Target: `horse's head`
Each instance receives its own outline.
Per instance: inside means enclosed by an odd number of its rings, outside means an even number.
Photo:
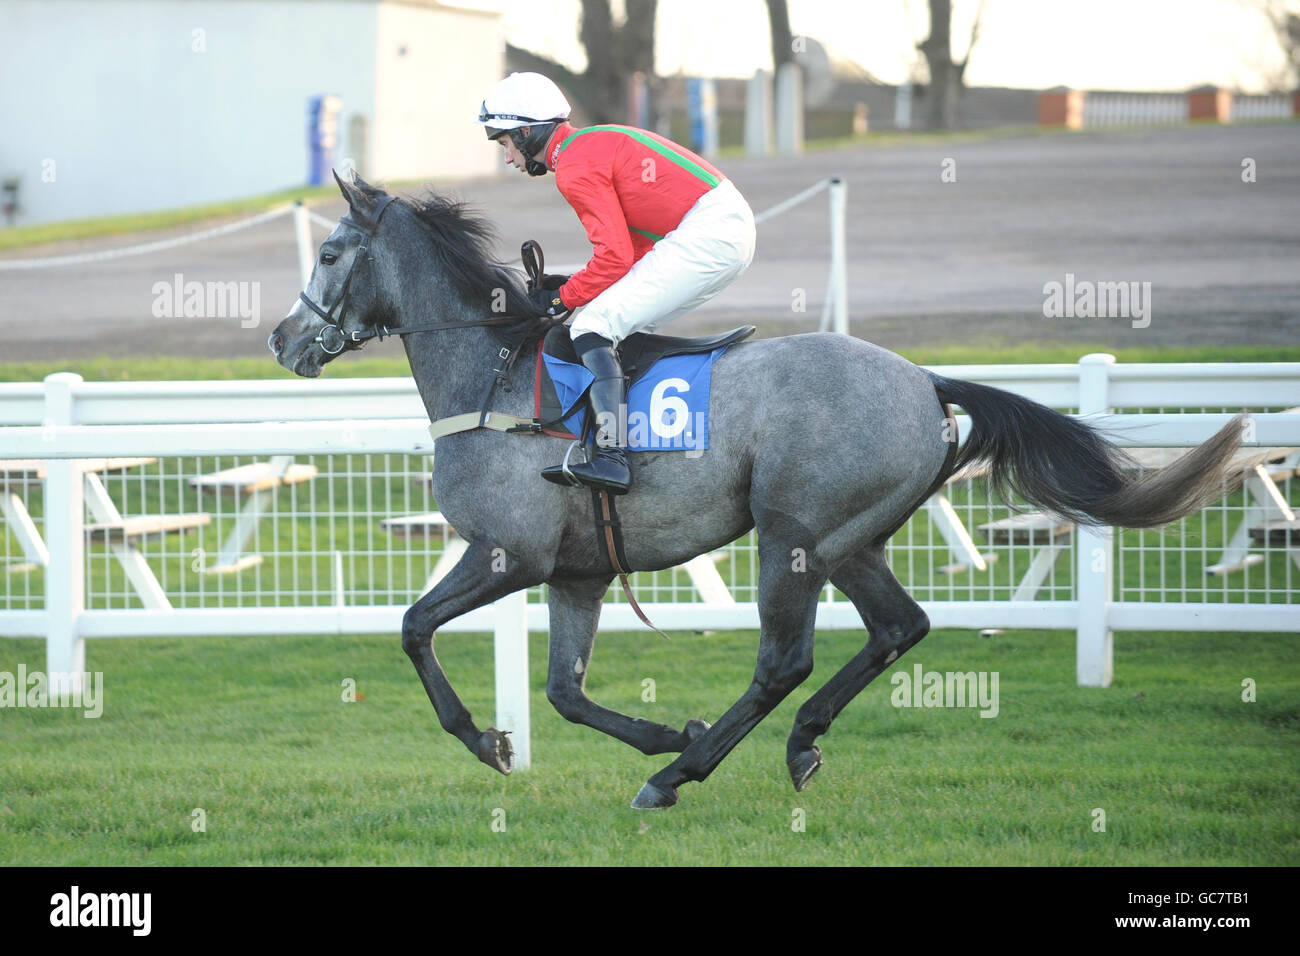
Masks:
[[[353,337],[389,320],[393,309],[383,293],[386,256],[379,253],[385,241],[378,235],[384,212],[394,198],[384,190],[373,187],[356,177],[348,183],[334,174],[350,210],[321,246],[308,286],[270,336],[267,344],[281,366],[305,377],[317,377],[324,365],[343,352],[360,348],[364,344]]]

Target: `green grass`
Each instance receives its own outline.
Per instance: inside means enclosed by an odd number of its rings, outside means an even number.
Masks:
[[[992,345],[984,346],[931,346],[901,349],[899,354],[921,365],[978,364],[1073,363],[1089,352],[1110,352],[1122,362],[1300,362],[1300,346],[1197,346],[1117,348],[1104,345]],[[0,382],[35,382],[54,372],[76,372],[88,381],[211,380],[288,378],[292,375],[274,363],[268,354],[268,358],[134,357],[110,357],[14,362],[0,362]],[[409,377],[410,370],[405,356],[398,351],[390,355],[363,357],[353,355],[325,366],[324,377]]]
[[[896,671],[998,671],[1001,712],[986,720],[974,709],[895,709],[888,673],[860,695],[821,742],[827,763],[804,794],[794,794],[784,768],[784,744],[796,707],[862,644],[861,631],[820,634],[818,670],[701,784],[687,785],[671,811],[645,815],[627,809],[634,792],[669,758],[642,756],[621,743],[561,719],[544,700],[545,635],[531,638],[534,767],[506,779],[486,769],[440,727],[396,636],[112,640],[89,643],[87,667],[104,673],[104,714],[94,721],[69,710],[0,709],[0,863],[51,865],[424,864],[455,865],[590,864],[1293,865],[1300,863],[1300,667],[1287,635],[1116,635],[1116,684],[1107,690],[1076,688],[1071,635],[1023,632],[981,639],[968,632],[934,633],[896,665]],[[755,633],[676,634],[671,644],[642,632],[601,636],[587,682],[592,697],[610,707],[678,726],[692,716],[716,719],[750,681]],[[437,652],[481,727],[492,720],[492,648],[489,636],[445,635]],[[44,667],[41,641],[0,643],[0,671]],[[364,700],[343,704],[340,682],[353,677]],[[1240,701],[1244,677],[1258,680],[1258,703]],[[656,702],[641,702],[642,679],[656,680]],[[206,833],[190,828],[194,808],[206,811]],[[1095,807],[1106,811],[1106,832],[1092,831]],[[806,831],[792,829],[796,810],[804,811]]]
[[[240,199],[156,211],[23,226],[0,229],[0,251],[30,247],[56,242],[164,229],[210,219],[246,214],[254,214],[298,200],[304,201],[339,198],[338,187],[332,183],[319,186],[300,186]],[[395,180],[385,183],[389,188],[404,188],[442,180]]]

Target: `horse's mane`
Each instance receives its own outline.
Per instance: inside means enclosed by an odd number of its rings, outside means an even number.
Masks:
[[[428,232],[438,267],[465,301],[486,311],[496,307],[511,314],[527,314],[528,306],[518,275],[494,256],[491,250],[496,237],[496,227],[467,203],[439,195],[431,188],[421,197],[404,197],[399,200],[409,208]],[[504,290],[506,301],[501,304],[497,290]]]

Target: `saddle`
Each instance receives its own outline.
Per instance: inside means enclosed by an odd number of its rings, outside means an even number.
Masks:
[[[677,337],[646,333],[634,333],[621,342],[617,348],[630,390],[660,359],[687,354],[703,354],[743,341],[755,333],[757,327],[749,324],[718,335],[700,337]],[[557,326],[547,332],[538,354],[534,414],[543,424],[543,432],[560,437],[578,437],[556,427],[578,402],[570,401],[565,408],[542,355],[581,367],[581,362],[573,348],[568,326]]]
[[[749,324],[718,335],[702,337],[677,337],[646,333],[634,333],[620,343],[617,349],[629,386],[635,383],[660,359],[675,355],[705,353],[740,342],[749,337],[758,329]],[[573,348],[568,327],[562,326],[550,330],[544,339],[543,351],[551,357],[574,364],[582,364]]]

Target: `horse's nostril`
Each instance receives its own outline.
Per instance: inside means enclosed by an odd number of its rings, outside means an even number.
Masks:
[[[279,356],[283,349],[283,340],[281,335],[277,333],[273,333],[268,340],[268,346],[275,356]]]

